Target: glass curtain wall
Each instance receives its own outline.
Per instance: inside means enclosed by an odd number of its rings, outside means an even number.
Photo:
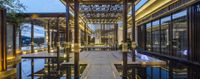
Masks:
[[[188,57],[188,33],[187,16],[187,10],[184,10],[173,14],[170,16],[166,16],[158,20],[153,21],[149,23],[145,24],[145,50],[148,52],[152,52],[159,53],[167,55],[172,55],[181,58],[187,59]],[[172,46],[172,48],[169,47]],[[170,28],[172,29],[169,29]],[[170,33],[171,32],[173,33]]]
[[[173,21],[173,38],[172,43],[173,41],[172,45],[173,43],[173,51],[175,52],[173,52],[175,56],[183,58],[187,58],[188,52],[188,33],[187,18],[187,10],[185,10],[180,12],[179,12],[172,15]]]
[[[151,40],[152,36],[151,35],[151,31],[152,27],[151,29],[151,23],[147,23],[146,26],[145,30],[146,28],[146,51],[151,51],[151,45],[152,47]]]
[[[13,44],[14,46],[13,37],[13,30],[14,26],[11,24],[7,23],[7,28],[6,26],[7,30],[6,28],[7,32],[7,39],[6,40],[7,44],[6,42],[7,46],[7,51],[6,49],[7,53],[7,68],[12,68],[14,64],[14,55]]]
[[[166,54],[170,55],[169,54],[169,28],[171,20],[171,16],[168,16],[161,19],[161,29],[160,33],[161,35],[160,34],[161,38],[160,36],[161,46],[161,53]]]
[[[152,41],[153,47],[152,45],[153,51],[154,52],[161,52],[159,51],[160,47],[160,30],[159,32],[160,29],[159,24],[160,24],[159,20],[155,20],[157,21],[153,21],[152,24]]]

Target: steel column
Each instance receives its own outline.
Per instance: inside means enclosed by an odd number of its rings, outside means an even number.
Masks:
[[[57,32],[56,36],[56,40],[57,54],[57,69],[58,75],[60,72],[60,62],[59,64],[60,60],[59,62],[60,54],[60,37],[59,24],[59,17],[57,17],[56,20],[56,28]]]
[[[13,29],[13,54],[15,58],[16,56],[16,38],[17,34],[16,36],[16,31],[18,24],[14,24]]]
[[[31,53],[34,53],[34,24],[32,19],[31,22]]]
[[[116,45],[115,50],[118,50],[118,24],[116,22],[115,27],[115,43]]]
[[[7,55],[6,51],[7,47],[6,49],[7,46],[6,41],[6,10],[4,9],[0,9],[0,34],[1,32],[0,37],[0,51],[1,49],[0,54],[0,71],[6,71],[7,69]]]
[[[65,33],[66,37],[65,35],[66,39],[66,46],[65,53],[67,54],[67,58],[66,56],[67,60],[66,58],[67,62],[69,62],[70,58],[70,43],[71,45],[70,40],[70,36],[69,38],[70,34],[69,36],[70,26],[70,18],[69,7],[70,6],[66,5],[66,35]],[[71,79],[71,69],[70,64],[68,67],[67,65],[66,74],[66,79]]]
[[[34,23],[33,22],[34,20],[32,18],[31,23],[31,53],[34,53]],[[31,79],[34,79],[34,59],[31,59]]]
[[[169,63],[169,79],[173,79],[173,64],[174,62],[173,61],[169,61],[168,65]]]
[[[19,74],[18,78],[21,79],[22,79],[22,62],[20,61],[18,65],[19,69]]]
[[[87,34],[86,36],[87,32],[87,24],[85,22],[84,29],[84,41],[86,46],[86,44]]]
[[[127,54],[128,50],[127,39],[127,3],[128,1],[127,0],[123,0],[123,43],[122,47],[123,57],[123,79],[127,79],[127,72],[128,74],[127,65]]]
[[[103,24],[100,24],[100,34],[101,38],[100,36],[100,42],[103,43],[102,37],[103,35]]]
[[[67,54],[67,58],[66,56],[67,60],[66,58],[67,62],[69,62],[70,52],[70,42],[69,37],[70,39],[69,35],[70,25],[69,21],[70,23],[70,18],[69,7],[70,6],[66,5],[66,37],[65,35],[66,39],[66,52],[65,53]]]
[[[50,41],[50,20],[48,20],[47,23],[47,29],[48,33],[47,31],[48,35],[48,53],[50,53],[51,46],[50,48],[51,45],[49,44],[51,44]],[[49,62],[49,61],[48,60],[48,62]]]
[[[35,59],[31,58],[31,79],[34,79],[34,60]]]
[[[75,42],[74,47],[74,57],[75,55],[74,60],[74,79],[79,79],[79,54],[80,50],[78,49],[80,49],[79,44],[79,4],[78,0],[74,0],[74,36],[75,34],[74,39],[74,44]]]
[[[135,62],[136,58],[135,51],[136,47],[135,38],[135,6],[134,2],[136,1],[133,1],[132,6],[132,62]],[[137,78],[135,76],[135,69],[133,66],[132,71],[132,79],[133,79]]]
[[[132,6],[132,46],[134,42],[135,45],[135,5],[133,1]],[[132,47],[132,61],[135,61],[135,49],[136,48]]]
[[[50,20],[48,20],[47,23],[47,27],[48,39],[48,53],[50,53],[51,46],[50,48],[51,45],[50,40]],[[47,61],[48,66],[47,70],[48,68],[48,78],[50,78],[51,74],[50,76],[51,72],[50,74],[50,59],[48,57],[48,63]]]
[[[22,36],[21,31],[21,27],[19,27],[19,44],[20,54],[22,54]]]

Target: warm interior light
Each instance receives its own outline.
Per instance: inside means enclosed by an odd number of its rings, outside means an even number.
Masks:
[[[12,60],[16,57],[12,56],[10,56],[6,58],[8,59],[6,60]]]
[[[66,54],[64,54],[64,58],[68,57],[66,55]]]
[[[35,52],[38,52],[38,50],[35,50]]]
[[[24,50],[23,54],[27,54],[26,50],[25,52]]]
[[[2,66],[0,66],[0,73],[2,70]],[[0,61],[0,65],[2,65],[2,63]],[[1,58],[0,60],[1,61]]]

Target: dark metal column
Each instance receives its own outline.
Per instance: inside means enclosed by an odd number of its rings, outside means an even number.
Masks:
[[[0,71],[6,71],[7,69],[7,55],[6,51],[7,47],[6,49],[7,46],[6,41],[6,35],[7,37],[6,32],[6,10],[4,9],[0,9],[0,34],[1,32],[0,37],[0,51],[1,49],[0,54]]]
[[[19,69],[17,70],[19,70],[19,74],[18,78],[21,79],[22,79],[22,62],[20,61],[18,65]]]
[[[70,44],[71,46],[69,34],[70,28],[70,15],[69,10],[70,12],[69,5],[66,5],[66,35],[65,33],[66,37],[65,35],[66,39],[66,45],[65,54],[67,54],[67,55],[66,59],[67,57],[66,61],[69,62],[70,60]],[[71,79],[71,66],[69,66],[71,65],[67,66],[66,73],[66,79]],[[67,2],[68,0],[65,1]]]
[[[34,53],[34,27],[33,18],[31,21],[31,53]],[[31,79],[34,79],[34,59],[31,59]]]
[[[46,21],[48,22],[47,25],[48,37],[48,53],[50,53],[51,46],[50,48],[51,45],[50,40],[50,20]]]
[[[115,43],[116,45],[115,50],[118,50],[118,24],[116,22],[115,27]]]
[[[57,32],[56,36],[56,40],[57,54],[57,69],[58,75],[60,72],[60,62],[59,64],[60,60],[59,62],[60,54],[60,37],[59,24],[59,17],[57,17],[56,20],[56,28]]]
[[[135,53],[136,48],[135,35],[135,3],[134,2],[136,1],[133,1],[132,4],[132,46],[131,44],[132,50],[132,62],[135,62],[136,58]],[[135,69],[136,68],[132,67],[132,79],[133,79],[137,78],[135,76]]]
[[[135,50],[136,46],[135,39],[135,5],[133,1],[132,6],[132,61],[135,61]]]
[[[123,42],[122,46],[123,58],[123,79],[127,79],[127,72],[128,74],[127,65],[127,56],[128,50],[127,37],[127,0],[123,0]]]
[[[103,43],[102,36],[103,38],[103,24],[100,24],[100,42]]]
[[[13,29],[13,54],[15,58],[16,56],[16,38],[17,34],[16,36],[16,31],[18,24],[14,24]]]
[[[69,7],[70,6],[66,5],[66,37],[65,35],[66,39],[66,52],[65,52],[67,55],[66,59],[67,57],[67,62],[69,62],[70,50],[70,46],[71,44],[69,39],[69,35],[70,23],[69,24],[70,20],[70,15],[69,10],[70,12]]]
[[[31,58],[31,79],[34,79],[34,60],[35,59]]]
[[[75,55],[74,60],[74,77],[75,79],[79,79],[79,54],[80,50],[79,39],[79,4],[78,0],[74,0],[74,44],[75,42],[74,47],[74,57]]]
[[[84,40],[86,46],[87,33],[87,24],[85,22],[84,27]]]
[[[50,20],[48,20],[47,23],[47,31],[48,35],[47,33],[48,37],[48,53],[52,53],[50,51],[51,47],[49,46],[51,46],[50,39]],[[48,58],[48,63],[47,61],[48,66],[47,70],[48,68],[48,78],[50,78],[50,58]]]
[[[21,27],[19,27],[19,44],[20,54],[22,54],[22,36],[21,31]]]
[[[174,62],[173,61],[169,61],[168,65],[169,63],[169,79],[173,79],[173,64]]]
[[[31,53],[34,53],[34,24],[32,19],[31,22]]]

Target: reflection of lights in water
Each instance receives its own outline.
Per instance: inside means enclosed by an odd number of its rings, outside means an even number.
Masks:
[[[64,58],[66,58],[66,54],[64,54]]]
[[[188,50],[184,50],[183,53],[184,55],[188,55]]]
[[[146,65],[148,63],[144,62],[141,62],[142,65]]]
[[[141,59],[145,60],[149,60],[149,58],[145,55],[141,55]]]
[[[52,50],[49,52],[54,52],[54,50]]]
[[[137,51],[136,49],[135,52],[136,56],[138,52]]]

